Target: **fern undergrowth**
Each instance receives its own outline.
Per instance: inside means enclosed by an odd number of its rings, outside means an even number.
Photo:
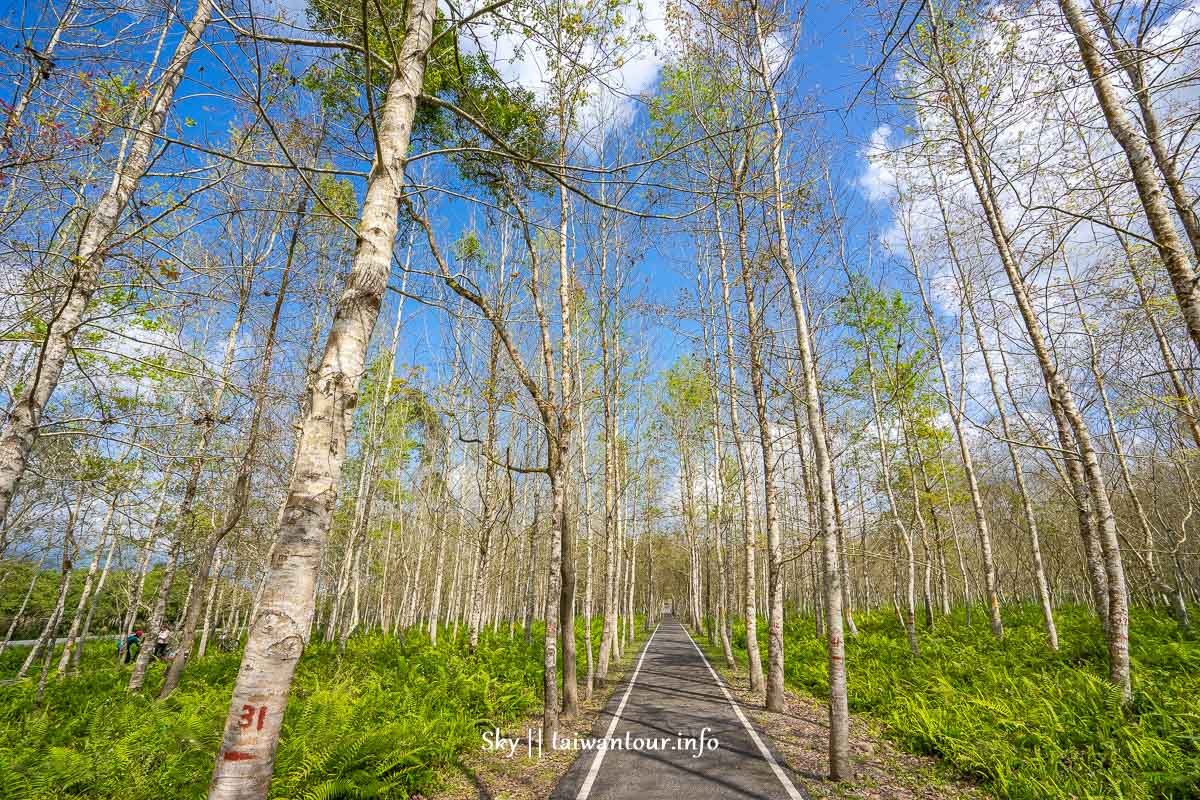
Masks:
[[[424,634],[410,633],[405,642],[378,634],[353,637],[341,656],[334,645],[310,643],[300,663],[287,709],[271,791],[272,798],[403,798],[435,792],[446,769],[470,749],[481,747],[481,733],[541,711],[542,656],[541,629],[527,646],[519,629],[511,640],[506,629],[484,633],[475,654],[446,634],[434,646]],[[152,665],[145,695],[125,693],[128,670],[116,665],[111,642],[96,642],[86,647],[81,674],[50,682],[42,705],[35,705],[36,679],[0,685],[0,800],[40,800],[44,798],[121,798],[127,800],[205,797],[241,653],[212,654],[191,664],[179,689],[163,703],[153,700],[164,666]],[[0,678],[15,675],[23,649],[0,657]],[[585,658],[580,624],[579,659],[582,678]],[[600,625],[593,624],[593,638],[598,643]]]
[[[1120,694],[1107,680],[1107,650],[1095,616],[1080,608],[1056,609],[1061,650],[1048,650],[1038,607],[1004,608],[1005,634],[1001,642],[993,638],[980,611],[973,626],[965,626],[962,609],[921,632],[919,659],[910,657],[904,633],[894,614],[886,611],[855,616],[861,633],[846,640],[850,708],[884,721],[890,736],[911,752],[937,755],[962,773],[982,781],[997,797],[1015,800],[1181,800],[1200,797],[1200,641],[1182,634],[1169,615],[1135,608],[1129,628],[1135,700],[1127,711],[1120,709]],[[792,618],[785,629],[786,682],[818,697],[827,693],[825,647],[813,633],[812,620]],[[745,647],[744,630],[737,632],[738,645]]]

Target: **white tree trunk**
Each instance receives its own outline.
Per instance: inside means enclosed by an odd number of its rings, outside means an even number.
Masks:
[[[57,668],[58,675],[63,676],[71,659],[72,650],[78,645],[83,646],[77,640],[95,579],[101,559],[101,554],[108,539],[117,504],[117,497],[114,493],[95,551],[84,583]]]
[[[122,636],[127,637],[132,633],[141,604],[145,583],[145,578],[149,569],[149,564],[162,520],[168,487],[168,481],[164,479],[162,485],[153,521],[142,550],[142,555],[138,571],[129,600],[129,605],[122,627]]]
[[[963,428],[962,418],[958,406],[954,401],[951,383],[942,353],[940,333],[926,291],[918,260],[911,239],[909,222],[907,218],[901,225],[919,289],[923,307],[929,325],[943,390],[966,478],[980,544],[991,631],[996,638],[1003,638],[1003,626],[999,608],[996,571],[991,533],[969,443]],[[934,193],[941,204],[941,195],[935,182]]]
[[[24,614],[39,577],[48,552],[47,549],[42,555],[33,571],[30,582],[21,604],[11,621],[4,639],[0,644],[0,656],[7,649],[12,640],[14,630]]]
[[[1001,421],[1002,433],[1006,441],[1018,490],[1021,497],[1023,515],[1030,538],[1035,577],[1044,624],[1051,649],[1058,650],[1057,631],[1041,552],[1039,531],[1031,497],[1025,480],[1023,462],[1018,448],[1015,444],[1009,423],[1008,414],[996,380],[988,347],[968,288],[964,287],[965,304],[970,315],[988,377],[994,403]]]
[[[220,592],[222,588],[221,583],[221,574],[223,563],[219,554],[212,567],[215,577],[211,582],[207,592],[207,596],[205,601],[201,636],[197,651],[197,658],[203,658],[206,654],[214,608],[217,613],[219,623],[219,615],[222,598]]]
[[[338,304],[313,385],[295,458],[296,467],[264,595],[250,629],[209,791],[210,800],[259,800],[266,797],[292,679],[311,625],[318,562],[336,505],[337,491],[368,347],[390,273],[405,160],[433,32],[436,3],[431,0],[411,0],[400,55],[380,116],[377,146],[382,159],[374,164],[364,199],[353,266]]]
[[[975,155],[973,143],[980,141],[969,118],[965,118],[957,100],[951,100],[949,106],[966,166],[1021,316],[1031,345],[1038,360],[1052,404],[1057,402],[1075,440],[1096,519],[1107,584],[1108,625],[1107,630],[1111,681],[1120,690],[1125,701],[1132,699],[1128,634],[1128,603],[1124,570],[1114,515],[1104,477],[1089,429],[1066,382],[1051,356],[1026,287],[1025,279],[1011,246],[1009,234],[990,190],[991,180],[983,173],[987,165]],[[1193,307],[1197,324],[1196,339],[1200,342],[1200,306]],[[1074,5],[1073,0],[1059,0],[1062,5]],[[958,87],[947,86],[952,95]]]
[[[74,265],[63,301],[58,305],[49,321],[32,380],[12,408],[0,441],[0,524],[5,519],[18,483],[24,473],[28,456],[35,440],[43,411],[55,389],[70,352],[72,342],[83,323],[87,307],[97,288],[105,259],[105,245],[118,226],[121,215],[149,166],[151,155],[184,72],[211,18],[212,0],[198,0],[194,14],[178,44],[171,60],[163,73],[147,114],[134,133],[128,157],[113,176],[111,184],[88,215],[71,261]]]
[[[747,639],[747,668],[751,693],[761,695],[766,687],[757,640],[757,612],[755,600],[755,543],[756,533],[750,518],[749,468],[738,414],[736,361],[734,349],[734,337],[727,248],[725,242],[722,218],[719,202],[713,205],[718,247],[722,297],[722,307],[725,331],[725,355],[727,370],[727,388],[731,434],[733,438],[739,473],[739,495],[737,499],[740,510],[745,555],[744,610]]]
[[[85,482],[81,480],[79,484],[77,498],[74,506],[69,513],[64,532],[62,551],[62,562],[58,597],[51,615],[34,645],[31,649],[16,676],[19,679],[24,677],[41,651],[45,648],[45,660],[47,667],[55,644],[56,632],[62,617],[72,576],[72,555],[74,544],[73,534],[80,515],[85,495]]]
[[[437,535],[437,554],[434,569],[434,582],[432,587],[429,613],[427,622],[429,635],[432,643],[436,645],[439,622],[439,612],[442,599],[442,587],[444,574],[446,537],[450,534],[445,530],[438,530]],[[464,507],[460,502],[457,526],[457,531],[461,534],[464,512]]]
[[[1195,346],[1200,350],[1200,287],[1188,249],[1178,234],[1158,177],[1153,156],[1117,94],[1108,73],[1108,68],[1101,57],[1088,22],[1079,4],[1074,0],[1059,0],[1059,6],[1074,36],[1086,71],[1112,137],[1124,152],[1146,219],[1175,292],[1186,328]],[[1180,203],[1190,210],[1187,200],[1181,196]]]

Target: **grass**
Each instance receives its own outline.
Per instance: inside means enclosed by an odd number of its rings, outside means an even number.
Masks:
[[[527,646],[519,629],[512,641],[506,631],[483,634],[477,653],[469,654],[462,642],[443,635],[435,647],[422,635],[410,634],[406,642],[377,634],[352,638],[343,657],[332,644],[310,643],[298,667],[278,749],[272,798],[405,797],[427,795],[441,786],[443,773],[468,750],[480,748],[482,733],[540,711],[542,674],[541,630]],[[163,665],[152,665],[145,696],[125,693],[128,671],[114,665],[112,642],[89,643],[80,675],[50,682],[43,705],[34,706],[35,680],[0,686],[0,797],[4,800],[51,798],[204,798],[241,654],[211,654],[190,664],[181,687],[165,702],[150,700],[161,681]],[[0,678],[15,674],[25,649],[0,657]]]
[[[1127,712],[1120,709],[1120,695],[1107,681],[1107,652],[1097,621],[1084,609],[1063,608],[1056,611],[1061,648],[1057,654],[1048,650],[1037,607],[1005,608],[1005,639],[996,641],[985,625],[965,626],[961,612],[921,632],[921,658],[911,659],[902,629],[890,610],[858,616],[859,636],[846,641],[850,709],[880,720],[900,746],[912,752],[937,755],[961,773],[977,778],[999,797],[1026,800],[1105,798],[1109,800],[1182,800],[1200,797],[1200,641],[1184,636],[1168,615],[1138,608],[1133,611],[1130,640],[1135,698]],[[811,619],[791,619],[785,628],[786,682],[819,697],[827,693],[824,643],[814,636]],[[744,631],[738,633],[738,645],[744,647]]]

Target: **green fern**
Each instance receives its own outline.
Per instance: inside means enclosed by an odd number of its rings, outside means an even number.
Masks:
[[[1083,609],[1059,608],[1056,613],[1062,650],[1058,654],[1046,650],[1038,607],[1005,608],[1006,634],[999,643],[983,627],[966,628],[961,617],[940,622],[922,635],[920,660],[908,656],[904,633],[890,612],[859,615],[860,636],[847,640],[850,709],[876,716],[887,724],[889,734],[908,750],[939,755],[959,772],[982,779],[997,797],[1027,800],[1082,798],[1133,800],[1194,800],[1200,796],[1200,653],[1200,642],[1182,636],[1167,614],[1136,608],[1131,622],[1135,701],[1124,711],[1120,691],[1107,680],[1107,652],[1093,616]],[[790,663],[824,664],[824,646],[804,620],[793,618],[785,628],[786,652]],[[820,696],[829,691],[823,669],[792,669],[786,673],[790,683]]]
[[[510,723],[540,706],[541,649],[486,633],[474,655],[446,636],[435,648],[424,636],[413,636],[407,644],[374,633],[352,639],[343,658],[332,645],[310,644],[297,670],[277,755],[271,795],[278,798],[406,798],[435,791],[445,770],[467,750],[478,748],[482,731]],[[178,690],[165,702],[152,701],[163,668],[150,670],[146,696],[125,693],[126,669],[111,669],[111,652],[106,645],[93,656],[98,668],[50,685],[42,708],[34,707],[31,681],[0,689],[0,800],[59,800],[64,797],[148,800],[165,797],[202,798],[208,786],[239,661],[238,654],[214,654],[193,662]]]

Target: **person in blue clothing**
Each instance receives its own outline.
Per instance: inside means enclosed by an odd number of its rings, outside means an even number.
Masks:
[[[141,646],[143,636],[143,632],[139,627],[121,643],[121,652],[123,652],[123,660],[126,664],[131,663],[136,656]]]

